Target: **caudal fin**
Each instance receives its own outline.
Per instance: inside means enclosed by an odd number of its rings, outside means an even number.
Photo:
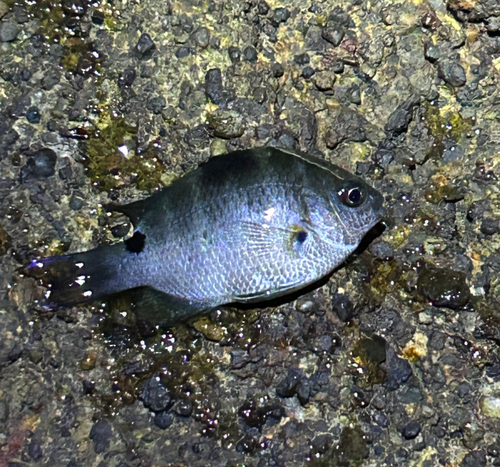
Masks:
[[[44,306],[52,309],[58,306],[69,306],[98,300],[126,288],[120,279],[119,274],[125,249],[123,244],[110,245],[86,252],[45,258],[33,260],[26,268],[28,275],[40,279],[47,288]]]

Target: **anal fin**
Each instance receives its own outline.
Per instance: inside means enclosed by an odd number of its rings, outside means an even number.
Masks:
[[[166,294],[151,287],[142,287],[128,291],[132,304],[132,308],[138,319],[149,321],[153,324],[164,325],[169,325],[184,321],[212,308],[208,303],[196,302]]]

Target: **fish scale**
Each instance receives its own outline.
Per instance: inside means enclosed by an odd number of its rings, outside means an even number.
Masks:
[[[34,276],[42,278],[48,288],[45,306],[52,307],[70,305],[103,298],[128,289],[135,291],[135,310],[149,319],[171,323],[225,303],[261,301],[283,295],[317,281],[332,271],[354,250],[367,231],[380,220],[383,212],[381,195],[362,180],[337,166],[304,154],[298,154],[274,148],[261,148],[237,152],[215,157],[137,206],[131,218],[138,220],[133,237],[124,242],[81,253],[34,260],[28,269]]]

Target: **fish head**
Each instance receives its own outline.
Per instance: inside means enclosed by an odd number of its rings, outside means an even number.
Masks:
[[[353,250],[358,245],[365,234],[384,217],[383,195],[358,177],[340,168],[335,166],[334,176],[326,182],[321,201],[309,204],[311,216],[324,241],[344,247],[347,250]]]

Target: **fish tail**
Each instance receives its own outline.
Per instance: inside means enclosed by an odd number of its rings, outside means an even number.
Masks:
[[[86,252],[45,258],[33,260],[27,267],[27,274],[40,280],[47,288],[44,305],[48,308],[54,308],[58,306],[71,306],[76,304],[92,302],[113,294],[127,288],[127,282],[123,275],[127,268],[122,268],[125,249],[123,244],[117,244],[109,246],[102,247]]]

